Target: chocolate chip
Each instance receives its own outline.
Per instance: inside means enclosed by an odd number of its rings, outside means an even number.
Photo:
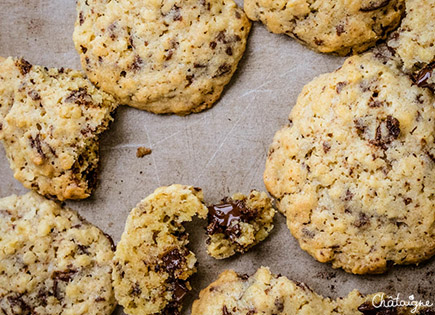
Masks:
[[[314,42],[317,46],[321,46],[324,42],[324,41],[320,39],[314,38]]]
[[[404,201],[405,205],[410,205],[408,204],[412,203],[412,199],[410,198],[404,198]]]
[[[161,259],[162,261],[161,265],[170,275],[174,275],[176,271],[180,269],[185,261],[185,253],[180,253],[179,249],[176,248],[172,250],[163,255]]]
[[[233,54],[233,52],[231,47],[227,47],[226,50],[226,54],[230,56],[234,55]]]
[[[283,312],[284,308],[284,304],[282,300],[283,299],[280,299],[276,298],[274,303],[276,308],[277,308],[278,313],[279,312]]]
[[[345,30],[344,26],[340,24],[341,25],[337,25],[336,28],[336,32],[338,36],[342,36],[340,35],[342,34],[346,31]]]
[[[80,26],[83,25],[84,21],[84,18],[83,11],[80,11],[79,16],[79,22]]]
[[[368,106],[371,108],[377,108],[382,106],[383,104],[383,102],[376,100],[375,101],[372,97],[369,101]]]
[[[435,63],[432,63],[427,66],[418,72],[419,73],[415,76],[414,80],[417,85],[417,86],[421,87],[434,89],[435,88],[434,84],[432,84],[428,83],[428,81],[433,75],[433,71],[435,67]]]
[[[38,92],[34,90],[30,91],[28,93],[29,97],[30,96],[32,100],[36,101],[41,99],[41,98]]]
[[[227,43],[226,36],[224,31],[220,31],[216,37],[216,40],[225,44]]]
[[[13,310],[13,314],[33,314],[32,310],[29,306],[23,299],[23,295],[21,293],[20,295],[10,296],[7,297],[7,300]]]
[[[257,211],[246,206],[245,200],[233,200],[230,198],[224,198],[219,204],[208,207],[208,219],[207,234],[212,235],[218,233],[224,233],[232,239],[237,238],[241,234],[240,228],[238,225],[239,222],[247,222],[256,217]]]
[[[89,246],[85,246],[85,245],[78,244],[77,246],[78,250],[78,254],[81,255],[89,255]]]
[[[188,82],[186,86],[184,87],[188,87],[192,84],[194,77],[194,75],[186,75],[186,79]]]
[[[361,5],[360,11],[364,12],[368,12],[376,10],[384,7],[388,5],[390,1],[391,0],[372,0],[362,6]]]
[[[16,68],[17,67],[18,67],[21,74],[24,75],[25,75],[31,71],[32,65],[24,59],[22,58],[15,61]]]
[[[138,282],[136,282],[132,288],[130,294],[132,294],[134,296],[139,296],[142,292],[142,291]]]
[[[209,42],[211,43],[209,44],[211,49],[215,49],[217,45],[218,44],[214,41],[211,41],[213,42]]]
[[[370,223],[370,219],[365,213],[361,212],[360,211],[358,219],[354,222],[354,226],[358,228],[360,228]]]
[[[68,269],[64,271],[57,271],[53,272],[52,277],[52,279],[57,280],[63,281],[68,283],[77,272],[77,270],[72,269]]]
[[[136,55],[133,62],[130,66],[129,68],[134,71],[136,71],[140,70],[143,66],[143,60],[140,56]]]
[[[86,54],[87,50],[88,50],[87,47],[81,45],[80,47],[82,52],[82,53]]]
[[[399,137],[400,133],[400,122],[395,118],[390,115],[388,115],[386,119],[380,123],[376,129],[375,135],[375,139],[369,141],[370,144],[386,149],[386,146]]]
[[[82,87],[77,90],[72,91],[65,99],[65,102],[70,103],[74,103],[78,105],[84,106],[88,106],[92,104],[93,102],[91,95],[87,93],[87,89]]]
[[[45,159],[46,157],[46,156],[42,148],[41,140],[40,138],[40,134],[38,133],[34,139],[31,135],[30,140],[30,144],[32,148],[36,148],[37,151],[40,156]]]
[[[204,0],[200,0],[200,4],[204,7],[209,11],[211,7],[211,4],[208,2]]]
[[[222,309],[222,315],[231,315],[231,314],[228,310],[226,306],[224,305]]]
[[[324,153],[328,153],[330,151],[331,147],[331,145],[327,142],[323,142],[323,149]]]
[[[180,7],[179,7],[176,5],[175,4],[171,10],[173,13],[173,21],[182,21],[183,18],[182,17],[180,11]]]
[[[106,299],[102,297],[97,297],[95,300],[95,302],[102,302],[106,301]]]
[[[186,285],[182,281],[178,280],[178,281],[173,282],[172,293],[173,291],[173,299],[176,301],[174,302],[180,303],[181,301],[188,292],[189,290]]]
[[[213,78],[220,77],[232,71],[232,66],[228,64],[224,63],[225,64],[220,65],[217,71],[213,77]]]

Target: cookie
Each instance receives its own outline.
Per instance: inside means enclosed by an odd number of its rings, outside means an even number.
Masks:
[[[208,244],[207,251],[210,256],[219,259],[227,258],[237,253],[243,253],[266,238],[270,233],[273,228],[273,220],[275,213],[271,201],[264,192],[259,192],[254,190],[247,197],[239,193],[229,198],[224,198],[220,203],[208,207],[208,225],[206,230],[208,235],[207,244]]]
[[[280,314],[284,315],[307,314],[338,314],[342,315],[373,314],[419,314],[403,307],[390,308],[381,306],[381,300],[386,296],[381,293],[364,296],[354,289],[347,297],[334,300],[320,296],[310,289],[306,284],[292,281],[283,276],[272,274],[268,268],[262,267],[252,276],[238,274],[231,270],[224,271],[217,280],[201,291],[198,300],[194,301],[192,308],[192,315],[241,315],[260,314],[269,315]]]
[[[260,21],[265,24],[270,32],[289,35],[310,48],[323,53],[335,53],[341,55],[360,53],[375,45],[376,41],[384,38],[399,25],[404,8],[404,0],[362,0],[350,1],[340,0],[336,1],[322,0],[311,1],[305,0],[290,1],[286,0],[245,0],[244,5],[245,12],[251,20]]]
[[[183,298],[191,288],[188,279],[196,270],[196,256],[186,248],[188,241],[188,235],[182,225],[183,222],[191,221],[195,215],[205,218],[208,209],[202,204],[202,191],[198,188],[179,185],[173,185],[159,188],[152,194],[139,203],[131,212],[127,220],[124,232],[115,252],[113,276],[112,276],[116,299],[123,307],[127,314],[169,314],[173,315],[180,314]]]
[[[46,199],[33,192],[20,196],[13,195],[0,200],[0,313],[5,315],[16,314],[68,314],[72,315],[85,314],[111,314],[116,304],[111,283],[113,244],[110,238],[97,228],[84,220],[74,211],[62,207],[57,203]]]
[[[435,88],[435,79],[433,76],[433,71],[435,67],[435,2],[432,0],[406,0],[406,15],[401,24],[400,28],[390,36],[390,40],[388,42],[388,46],[394,49],[396,53],[403,63],[403,70],[407,73],[413,76],[414,80],[418,86],[431,88],[433,91]]]
[[[301,248],[321,262],[331,262],[333,267],[357,274],[384,272],[389,264],[416,264],[433,256],[435,252],[435,201],[433,197],[435,186],[435,119],[435,98],[429,90],[416,86],[411,79],[381,55],[368,53],[362,56],[349,57],[340,69],[332,73],[321,75],[305,86],[290,115],[290,124],[276,133],[268,155],[264,177],[265,186],[277,200],[277,206],[287,217],[287,223],[292,233],[298,240]]]
[[[155,113],[174,113],[182,115],[201,111],[212,106],[220,96],[224,87],[230,80],[244,52],[250,27],[250,23],[243,11],[231,0],[196,0],[134,1],[78,0],[77,5],[78,14],[74,34],[75,46],[81,57],[82,65],[91,81],[104,90],[118,98],[121,103]]]
[[[25,187],[36,191],[41,194],[61,200],[86,198],[90,195],[96,184],[96,176],[99,157],[98,137],[108,126],[116,104],[113,98],[97,89],[78,71],[67,69],[49,69],[32,65],[23,59],[9,58],[0,64],[0,138],[3,142],[14,175]]]

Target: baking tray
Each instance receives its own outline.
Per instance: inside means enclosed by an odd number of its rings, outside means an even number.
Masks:
[[[71,207],[112,236],[115,242],[119,241],[129,210],[159,186],[178,183],[203,187],[206,202],[211,203],[235,192],[247,193],[252,189],[265,190],[262,178],[268,148],[276,131],[287,123],[287,117],[303,86],[319,74],[335,70],[342,64],[343,58],[319,54],[309,50],[286,36],[270,34],[260,23],[254,23],[245,55],[235,75],[220,99],[213,108],[204,112],[183,117],[171,115],[160,116],[126,107],[119,108],[110,130],[102,136],[100,179],[97,189],[90,199],[66,203]],[[230,268],[243,273],[252,273],[260,266],[269,266],[274,273],[280,273],[294,280],[303,281],[318,293],[335,298],[356,289],[364,293],[383,291],[395,296],[399,293],[404,299],[413,294],[416,299],[435,302],[435,259],[416,266],[393,267],[387,274],[359,276],[332,269],[330,265],[318,263],[301,249],[286,227],[284,217],[277,213],[275,229],[269,237],[246,254],[220,261],[207,256],[205,248],[205,222],[197,221],[187,226],[190,233],[190,249],[196,253],[199,261],[198,273],[191,280],[193,288],[185,302],[185,313],[190,315],[190,306],[201,290],[216,278],[220,272]],[[74,48],[72,37],[75,18],[75,0],[0,0],[0,56],[23,56],[32,63],[47,66],[80,68],[79,58]],[[24,193],[25,189],[14,179],[3,149],[0,147],[0,197]],[[135,155],[138,146],[152,147],[152,154],[139,159]],[[119,308],[116,314],[123,314]]]

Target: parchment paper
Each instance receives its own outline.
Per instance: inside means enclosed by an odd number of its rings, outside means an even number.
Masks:
[[[247,193],[252,189],[265,190],[262,179],[267,150],[276,131],[287,123],[287,117],[302,87],[319,74],[332,71],[341,65],[343,58],[318,54],[307,49],[288,37],[271,34],[260,23],[254,23],[246,53],[236,73],[219,102],[209,111],[184,117],[159,116],[127,107],[119,107],[112,127],[102,138],[100,179],[97,190],[90,199],[66,203],[118,241],[130,209],[159,186],[175,183],[194,185],[203,188],[206,202],[212,203],[235,192]],[[216,279],[220,272],[231,268],[239,272],[251,274],[260,266],[269,266],[274,273],[280,273],[294,280],[303,281],[318,293],[335,298],[346,295],[355,288],[364,293],[383,291],[395,296],[399,293],[406,299],[412,293],[416,299],[435,301],[435,259],[418,266],[393,267],[387,274],[375,276],[355,276],[317,262],[301,249],[286,227],[284,217],[277,213],[276,226],[270,237],[246,254],[221,261],[208,257],[205,250],[205,222],[197,221],[189,225],[191,248],[197,255],[199,262],[199,271],[192,279],[193,290],[185,301],[185,313],[190,315],[190,306],[200,290]],[[80,68],[79,58],[73,46],[72,35],[75,18],[75,0],[0,0],[0,56],[23,56],[32,63],[50,66]],[[2,146],[0,152],[0,197],[24,193],[25,189],[14,179]],[[140,159],[135,156],[138,145],[152,148],[152,154]],[[119,308],[116,314],[123,314]]]

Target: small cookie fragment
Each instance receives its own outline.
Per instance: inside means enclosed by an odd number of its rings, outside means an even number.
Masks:
[[[111,282],[113,251],[113,241],[96,227],[82,219],[76,212],[66,208],[61,208],[58,203],[45,199],[33,191],[21,196],[11,196],[0,199],[0,309],[2,314],[68,314],[72,315],[87,314],[111,314],[116,305]]]
[[[414,78],[415,83],[419,86],[435,89],[435,79],[433,72],[435,65],[435,2],[432,0],[406,0],[406,15],[401,24],[400,28],[389,37],[388,46],[392,48],[403,63],[403,70]]]
[[[263,240],[268,236],[273,228],[273,219],[276,211],[273,209],[271,201],[264,192],[260,192],[253,190],[248,197],[239,193],[234,195],[230,198],[225,198],[218,204],[209,207],[207,232],[208,236],[207,243],[208,245],[207,250],[208,254],[215,258],[220,259],[226,258],[231,256],[238,252],[243,253]]]
[[[208,211],[202,202],[203,197],[201,189],[189,186],[174,185],[159,188],[152,194],[139,203],[129,214],[124,232],[115,252],[113,276],[112,276],[116,299],[123,306],[126,313],[131,314],[169,314],[173,315],[180,314],[183,298],[191,288],[188,279],[196,270],[196,259],[194,253],[186,249],[189,237],[181,223],[191,221],[195,214],[204,219]]]
[[[244,5],[245,12],[251,20],[260,21],[266,25],[269,31],[279,34],[287,34],[312,49],[324,53],[333,53],[344,55],[360,53],[375,45],[378,40],[383,39],[398,26],[404,11],[404,0],[356,0],[352,1],[342,0],[331,1],[327,0],[298,0],[294,1],[286,0],[245,0]]]
[[[150,148],[142,147],[138,147],[137,149],[136,156],[137,158],[141,158],[152,153],[152,150]]]
[[[347,297],[334,300],[320,296],[310,289],[306,284],[292,281],[283,276],[272,274],[268,268],[261,266],[253,276],[239,275],[231,270],[224,271],[217,280],[201,291],[197,300],[193,303],[191,315],[244,315],[257,314],[272,315],[276,314],[287,315],[321,314],[332,315],[384,314],[409,315],[414,314],[410,308],[398,307],[388,308],[378,307],[385,296],[381,293],[374,294],[367,296],[363,296],[357,290],[351,291]]]
[[[106,130],[112,119],[112,113],[117,106],[113,98],[97,89],[78,71],[67,69],[50,69],[32,65],[24,59],[9,58],[0,64],[0,138],[3,142],[15,178],[21,182],[26,188],[34,190],[43,195],[61,200],[70,199],[81,199],[89,197],[96,184],[99,155],[99,135]]]
[[[264,175],[264,182],[269,192],[276,198],[278,209],[286,215],[288,225],[292,233],[298,240],[301,247],[320,262],[330,262],[334,268],[342,268],[348,272],[359,274],[385,272],[392,264],[417,264],[435,255],[435,201],[433,197],[435,188],[435,99],[430,90],[416,86],[409,76],[403,73],[395,62],[376,52],[348,58],[339,70],[318,77],[304,87],[290,115],[291,124],[278,131],[270,148]]]
[[[243,10],[232,0],[187,0],[139,1],[121,0],[116,1],[94,0],[77,0],[78,15],[75,26],[74,37],[75,46],[81,57],[82,66],[92,82],[117,98],[121,103],[155,113],[174,113],[182,115],[201,111],[211,107],[221,95],[224,87],[230,80],[245,50],[248,35],[251,25]]]

